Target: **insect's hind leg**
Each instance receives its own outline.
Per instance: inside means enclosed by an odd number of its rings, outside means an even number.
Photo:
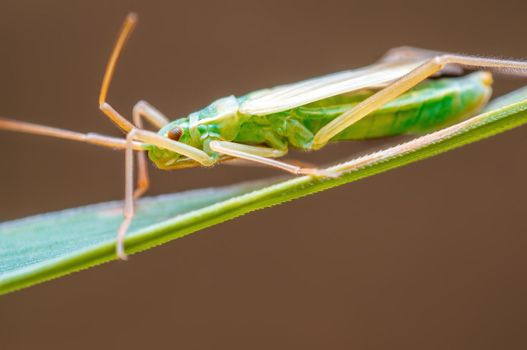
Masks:
[[[387,51],[381,59],[381,61],[416,61],[429,59],[443,55],[446,53],[438,51],[420,48],[407,46],[393,48]],[[463,67],[450,65],[442,68],[442,69],[431,76],[447,75],[458,76],[464,73]]]
[[[133,113],[133,121],[136,127],[140,129],[144,129],[143,118],[158,129],[160,129],[164,126],[169,123],[169,120],[160,112],[154,107],[145,101],[141,100],[134,105],[132,115]],[[135,200],[143,195],[148,189],[150,185],[146,155],[145,151],[137,153],[137,161],[138,163],[137,168],[138,174],[137,187],[134,192],[133,196]]]
[[[422,81],[437,73],[449,65],[457,66],[462,68],[475,69],[483,69],[500,72],[511,73],[517,75],[527,75],[527,62],[477,57],[451,54],[443,54],[429,59],[406,75],[366,99],[351,109],[330,122],[317,132],[313,140],[312,149],[318,149],[324,146],[329,140],[342,131],[371,113],[415,86]],[[491,82],[491,78],[489,74],[489,85]]]

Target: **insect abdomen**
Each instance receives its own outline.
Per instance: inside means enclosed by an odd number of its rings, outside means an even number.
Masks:
[[[478,110],[486,103],[490,96],[492,79],[490,73],[484,72],[477,72],[461,77],[430,80],[424,82],[338,134],[331,140],[353,140],[373,138],[404,134],[417,134],[440,128],[457,122],[468,117]],[[311,131],[315,133],[332,120],[356,105],[357,96],[349,96],[354,99],[353,103],[346,103],[346,97],[341,95],[340,100],[335,98],[300,107],[291,111],[290,117],[298,120]]]

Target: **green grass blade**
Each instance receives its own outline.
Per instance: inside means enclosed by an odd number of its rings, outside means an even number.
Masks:
[[[316,179],[308,177],[298,177],[284,181],[271,180],[211,189],[206,189],[142,199],[135,219],[126,240],[126,250],[130,254],[144,250],[255,210],[278,204],[370,176],[432,156],[522,125],[527,123],[527,101],[516,102],[527,96],[527,89],[523,89],[492,102],[477,120],[457,128],[456,133],[432,141],[429,136],[336,166],[340,170],[350,171],[336,179]],[[115,232],[121,221],[121,202],[110,202],[30,217],[0,224],[0,295],[115,259]]]

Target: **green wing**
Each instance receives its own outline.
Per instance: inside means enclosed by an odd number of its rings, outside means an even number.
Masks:
[[[270,89],[258,91],[248,95],[246,100],[241,103],[239,110],[242,114],[257,115],[265,115],[279,112],[297,107],[333,96],[365,89],[379,89],[398,79],[425,62],[423,59],[415,60],[382,61],[362,68],[335,73],[290,84],[278,86]]]

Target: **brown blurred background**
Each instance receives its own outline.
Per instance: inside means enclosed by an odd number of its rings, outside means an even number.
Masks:
[[[235,349],[514,349],[527,348],[527,244],[525,216],[527,161],[527,131],[525,127],[429,160],[240,218],[132,257],[128,263],[111,263],[0,298],[0,347],[4,349],[122,348]],[[406,44],[442,50],[509,57],[527,57],[524,1],[276,1],[31,1],[3,1],[0,5],[0,115],[70,129],[120,135],[97,109],[97,94],[104,66],[121,21],[130,9],[140,14],[140,24],[124,54],[110,93],[110,103],[128,116],[135,101],[144,98],[175,119],[217,98],[367,64],[391,47]],[[123,154],[87,145],[18,134],[0,133],[0,221],[123,197]],[[223,167],[167,173],[152,170],[152,194],[221,185],[280,174],[272,169]],[[378,146],[377,142],[336,144],[319,153],[301,156],[317,164],[347,158]],[[499,93],[520,85],[521,79],[498,79]]]

